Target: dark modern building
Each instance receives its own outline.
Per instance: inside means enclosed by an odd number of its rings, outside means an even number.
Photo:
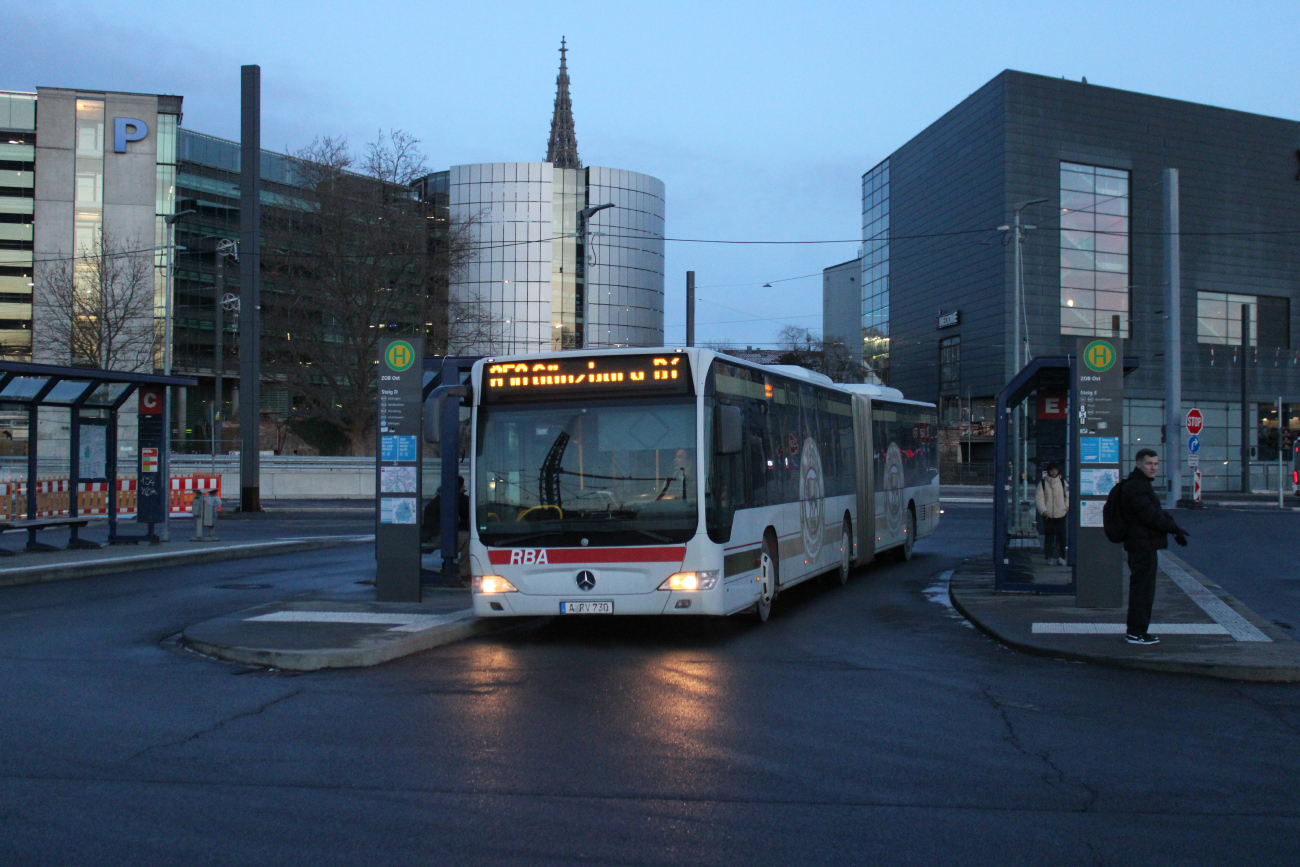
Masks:
[[[1019,203],[1046,200],[1023,208],[1023,244],[1024,321],[1033,356],[1070,354],[1079,335],[1117,337],[1141,366],[1126,379],[1125,451],[1161,441],[1165,374],[1163,172],[1176,167],[1180,176],[1183,402],[1206,415],[1199,462],[1207,491],[1240,487],[1241,364],[1249,365],[1248,435],[1257,463],[1255,486],[1264,485],[1264,463],[1276,460],[1279,437],[1288,445],[1300,430],[1300,354],[1295,343],[1300,314],[1300,122],[1005,70],[863,175],[862,335],[865,366],[910,397],[940,402],[942,419],[954,427],[967,420],[965,458],[977,457],[996,393],[1014,372],[1014,247],[1006,230]],[[1250,305],[1250,345],[1242,351],[1241,314]]]

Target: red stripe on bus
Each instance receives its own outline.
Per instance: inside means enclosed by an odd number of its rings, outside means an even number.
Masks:
[[[548,549],[489,549],[489,562],[494,565],[511,565],[512,550],[530,551],[546,550],[546,564],[620,563],[625,562],[679,562],[684,559],[686,548],[678,547],[592,548]],[[521,564],[515,565],[534,565],[530,563]]]

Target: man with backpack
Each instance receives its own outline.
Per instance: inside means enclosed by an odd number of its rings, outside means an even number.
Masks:
[[[1129,644],[1156,645],[1160,639],[1148,633],[1154,600],[1159,550],[1167,548],[1167,536],[1172,533],[1180,546],[1187,545],[1187,534],[1161,506],[1151,484],[1159,469],[1159,459],[1155,451],[1149,448],[1141,448],[1136,455],[1136,466],[1128,477],[1115,486],[1108,498],[1104,513],[1106,536],[1113,541],[1121,541],[1115,537],[1121,535],[1131,572],[1126,637]]]

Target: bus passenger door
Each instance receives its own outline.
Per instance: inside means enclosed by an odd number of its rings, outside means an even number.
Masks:
[[[874,467],[870,398],[856,394],[852,397],[857,514],[855,532],[857,543],[857,562],[862,566],[873,560],[875,548]]]

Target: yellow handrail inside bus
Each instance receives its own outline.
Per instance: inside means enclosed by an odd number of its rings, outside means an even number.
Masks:
[[[528,514],[541,510],[555,510],[561,520],[564,516],[562,508],[556,505],[546,505],[540,505],[528,508],[520,512],[516,517],[515,521],[523,521]]]

